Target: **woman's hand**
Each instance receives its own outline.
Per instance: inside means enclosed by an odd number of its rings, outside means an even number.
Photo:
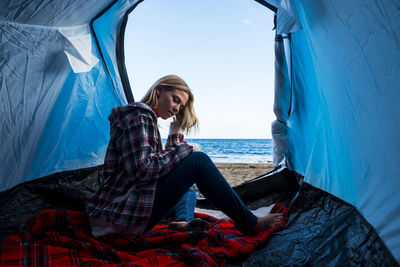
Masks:
[[[182,129],[179,127],[181,126],[181,122],[174,116],[173,115],[173,120],[170,124],[169,129],[169,135],[180,133],[182,133]]]

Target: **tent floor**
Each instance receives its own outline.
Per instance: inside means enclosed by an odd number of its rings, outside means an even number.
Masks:
[[[272,172],[245,183],[234,188],[251,209],[268,206],[278,201],[288,207],[288,222],[284,229],[274,234],[264,248],[259,250],[240,262],[227,264],[231,266],[361,266],[399,266],[374,229],[355,208],[339,199],[304,182],[299,187],[297,181],[303,181],[301,176],[286,169],[280,169]],[[0,240],[16,232],[20,225],[44,209],[62,208],[78,210],[83,210],[85,200],[99,185],[102,179],[102,165],[90,168],[58,173],[22,184],[0,193]],[[213,208],[211,204],[199,196],[198,207],[208,209]]]

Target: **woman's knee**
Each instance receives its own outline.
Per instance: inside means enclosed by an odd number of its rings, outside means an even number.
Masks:
[[[192,159],[195,163],[197,167],[203,168],[207,168],[210,164],[214,164],[210,158],[207,154],[201,151],[195,151],[189,156],[192,156]]]
[[[212,164],[214,164],[211,160],[209,156],[205,153],[200,151],[195,151],[185,158],[185,161],[190,164],[191,171],[193,171],[197,174],[202,171],[205,169],[203,168],[207,168]]]
[[[195,151],[191,153],[191,156],[197,158],[201,159],[202,160],[206,160],[210,159],[208,155],[205,153],[201,151]]]

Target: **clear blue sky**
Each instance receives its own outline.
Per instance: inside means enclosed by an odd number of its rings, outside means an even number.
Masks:
[[[200,129],[186,138],[271,138],[270,124],[275,118],[273,113],[274,51],[273,12],[253,0],[206,0],[200,1],[178,0],[145,0],[130,15],[126,29],[125,46],[126,65],[135,101],[139,101],[151,85],[160,77],[169,74],[176,74],[183,78],[191,88],[195,97],[195,110],[200,121]],[[160,121],[161,135],[166,138],[169,122]]]

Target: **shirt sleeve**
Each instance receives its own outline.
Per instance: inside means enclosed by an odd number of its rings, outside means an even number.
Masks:
[[[184,135],[181,133],[175,133],[177,134],[172,134],[168,136],[166,143],[166,148],[167,148],[173,145],[183,142],[185,142],[184,139]]]
[[[177,142],[166,147],[166,149],[161,151],[157,151],[159,139],[158,138],[156,124],[152,117],[141,115],[132,119],[129,123],[129,127],[125,129],[119,141],[119,143],[121,154],[121,160],[124,167],[130,177],[144,183],[162,176],[166,174],[179,164],[181,160],[187,156],[193,151],[192,147],[182,140],[182,142]]]

